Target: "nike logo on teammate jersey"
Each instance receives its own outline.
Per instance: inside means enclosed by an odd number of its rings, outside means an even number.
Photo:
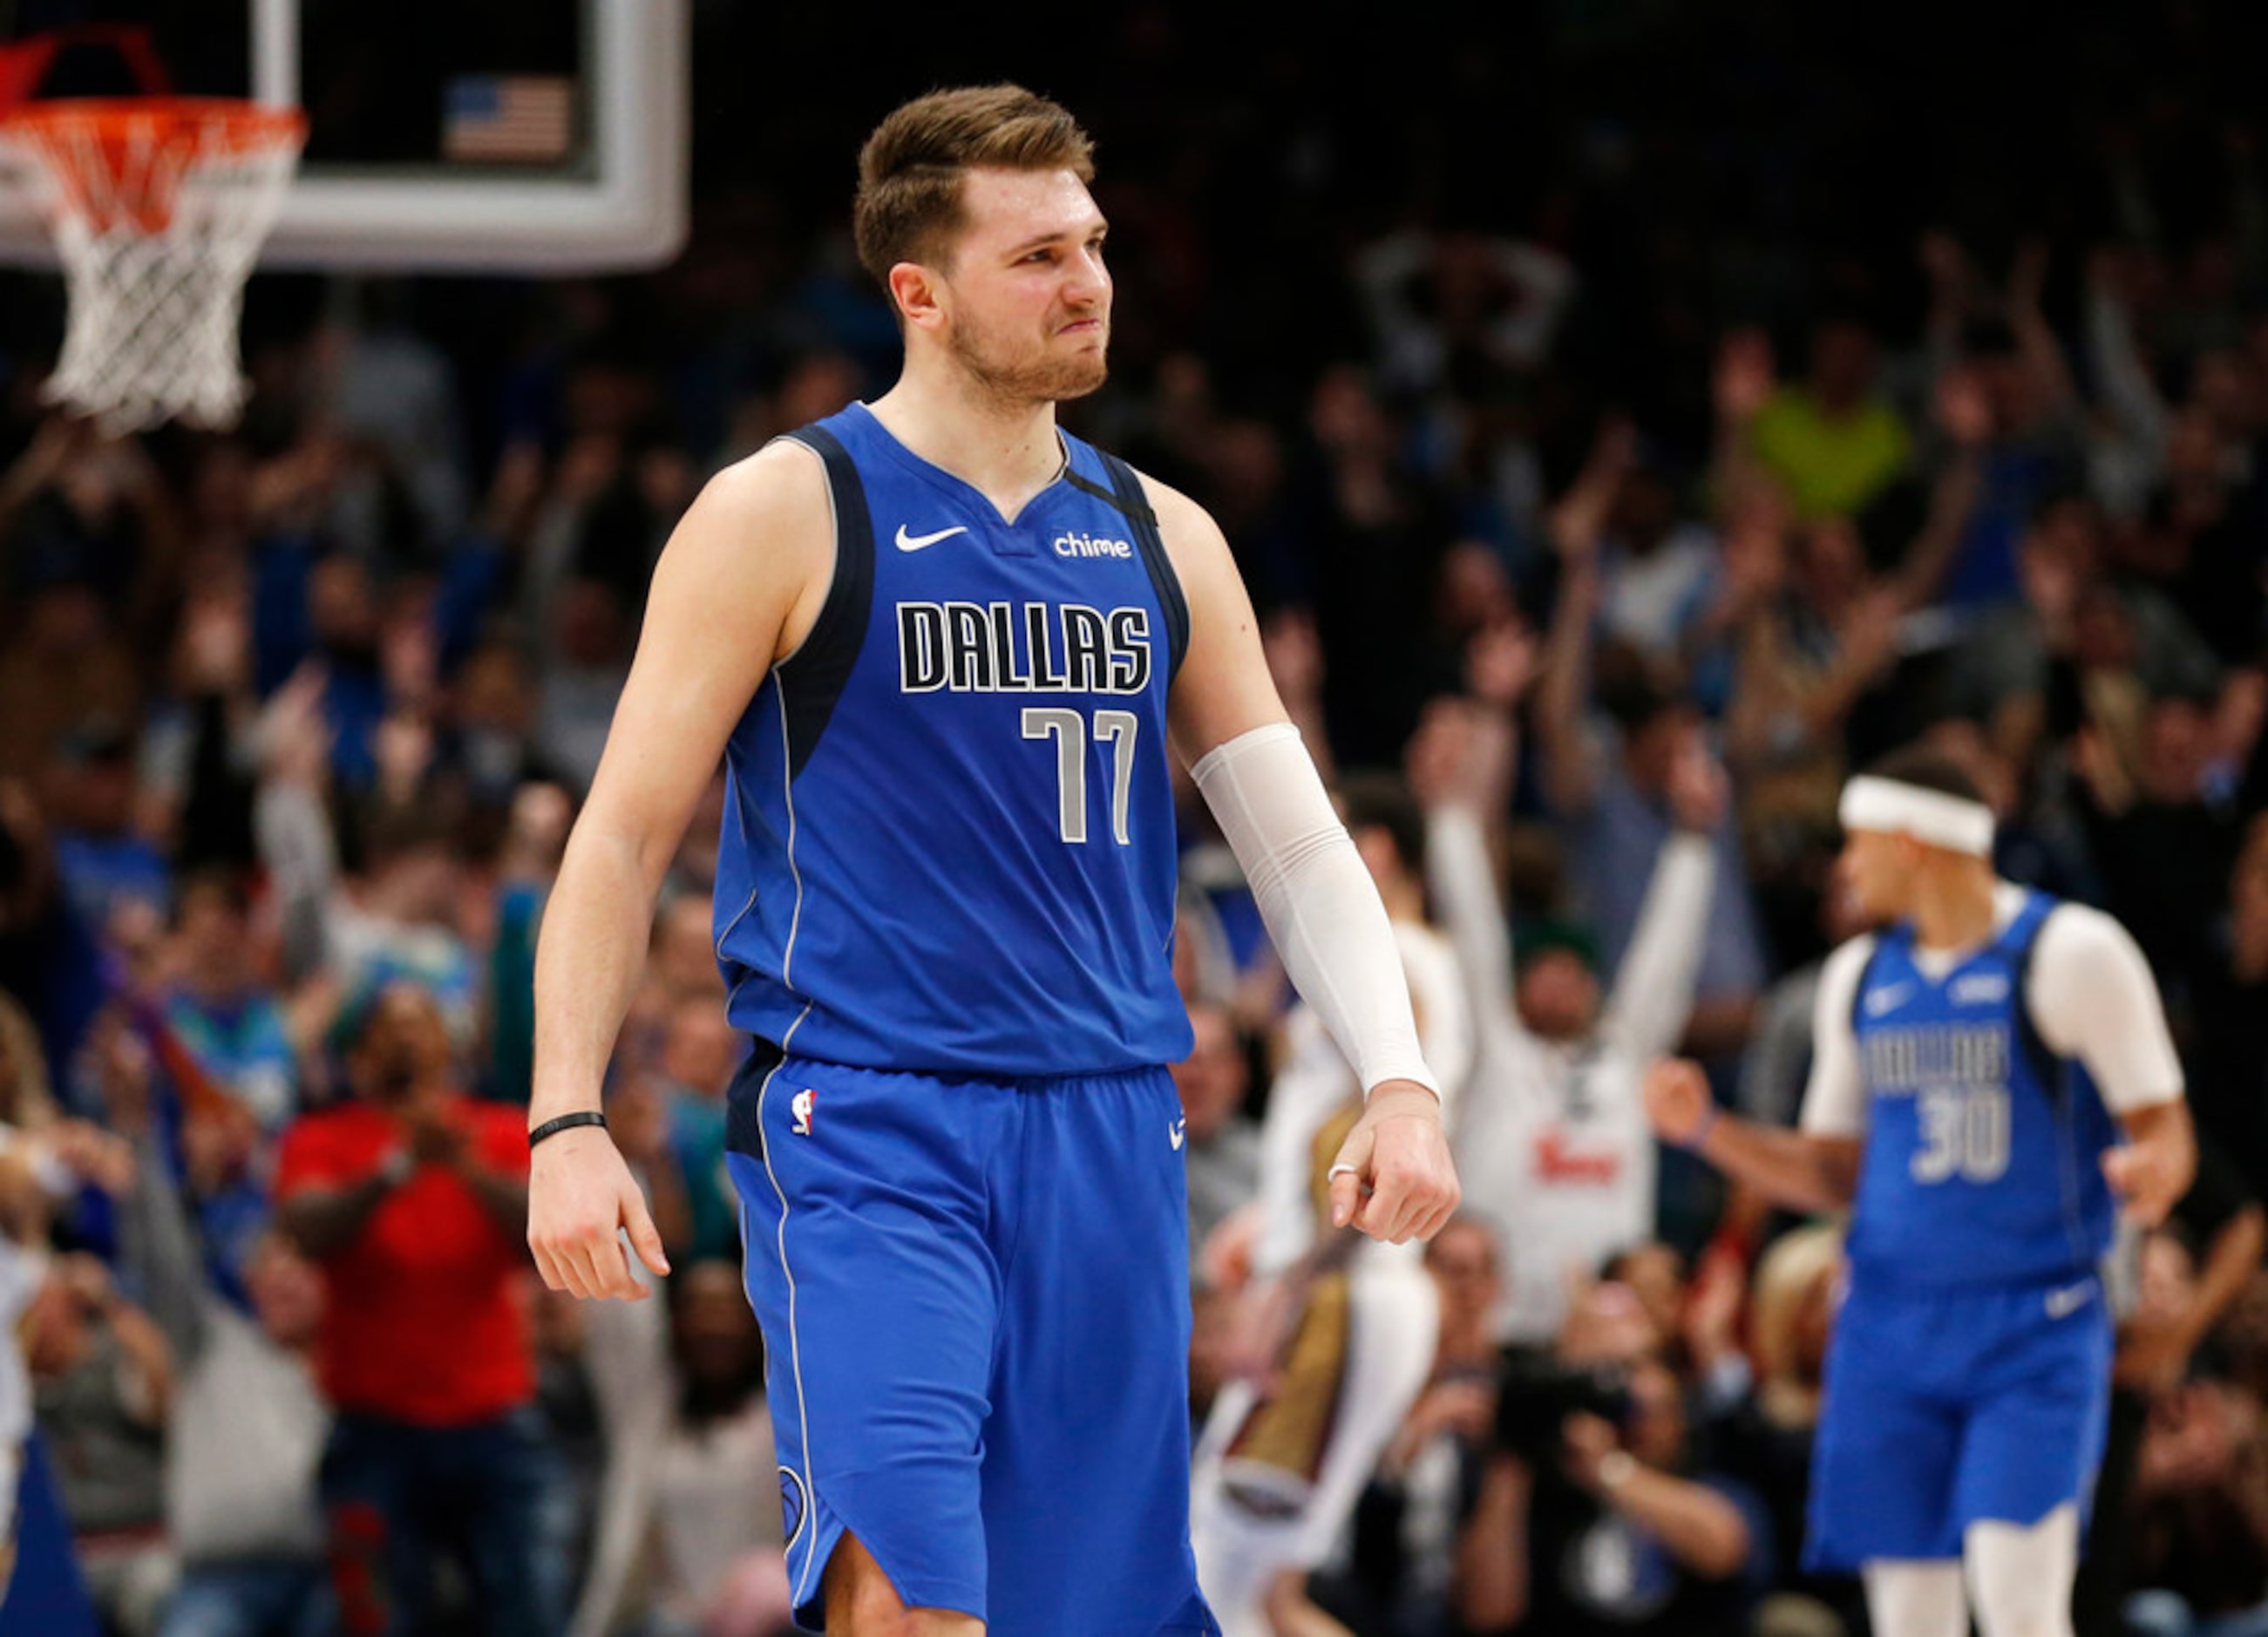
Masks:
[[[2095,1288],[2094,1281],[2090,1279],[2049,1292],[2044,1300],[2044,1306],[2051,1320],[2059,1320],[2080,1309],[2092,1299]]]
[[[1169,1140],[1173,1148],[1177,1151],[1183,1147],[1186,1136],[1186,1126],[1185,1118],[1175,1120],[1169,1132]]]
[[[1868,1017],[1879,1017],[1884,1015],[1903,1003],[1912,992],[1913,985],[1908,983],[1898,983],[1869,992],[1864,999],[1864,1011]]]
[[[968,526],[955,526],[929,535],[916,536],[909,535],[906,526],[902,523],[898,527],[895,538],[895,544],[899,550],[905,552],[917,551],[947,538],[968,532]]]

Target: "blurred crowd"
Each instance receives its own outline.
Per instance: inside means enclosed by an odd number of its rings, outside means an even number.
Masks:
[[[1455,947],[1475,1043],[1457,1119],[1469,1210],[1427,1250],[1441,1318],[1433,1375],[1298,1611],[1362,1637],[1864,1632],[1855,1587],[1802,1570],[1805,1471],[1837,1266],[1837,1227],[1771,1214],[1653,1143],[1635,1095],[1644,1061],[1673,1048],[1702,1058],[1727,1106],[1786,1124],[1800,1102],[1820,956],[1854,929],[1832,879],[1839,782],[1881,752],[1924,740],[1963,764],[1998,812],[2004,874],[2110,909],[2147,952],[2183,1044],[2207,1174],[2177,1221],[2129,1247],[2118,1378],[2133,1459],[2104,1483],[2085,1630],[2268,1633],[2268,1279],[2259,1275],[2268,1142],[2268,205],[2251,128],[2218,110],[2204,31],[2058,159],[2080,182],[2047,197],[2002,153],[1998,191],[1935,215],[1904,191],[1810,219],[1818,177],[1772,172],[1769,144],[1682,150],[1676,95],[1628,124],[1525,111],[1555,181],[1447,170],[1396,210],[1346,122],[1172,120],[1152,100],[1055,85],[1098,129],[1121,291],[1114,382],[1066,419],[1211,508],[1243,561],[1285,700],[1341,788],[1365,855]],[[62,1563],[116,1633],[515,1632],[767,1637],[787,1627],[762,1344],[740,1291],[722,1097],[744,1046],[724,1021],[710,910],[721,783],[677,856],[607,1092],[613,1133],[651,1191],[675,1272],[651,1301],[583,1307],[540,1289],[522,1249],[534,943],[546,892],[629,664],[653,557],[708,474],[888,380],[894,331],[845,252],[850,136],[825,157],[827,213],[711,176],[687,255],[649,278],[546,284],[258,280],[247,314],[253,404],[238,431],[110,439],[40,408],[44,297],[11,279],[0,417],[0,1300],[22,1349],[0,1360],[0,1452],[26,1466],[16,1594]],[[1187,800],[1180,967],[1198,1045],[1176,1073],[1187,1108],[1197,1331],[1193,1430],[1226,1380],[1254,1375],[1262,1138],[1293,1006],[1229,853]],[[1521,77],[1481,60],[1424,129],[1454,148],[1475,104]],[[1553,36],[1574,76],[1618,60],[1614,6]],[[1223,109],[1306,107],[1312,66],[1288,56]],[[1258,203],[1219,179],[1231,137],[1283,183]],[[1171,55],[1170,24],[1142,11],[1117,43],[1135,70]],[[1690,222],[1697,174],[1739,227],[1712,242]]]

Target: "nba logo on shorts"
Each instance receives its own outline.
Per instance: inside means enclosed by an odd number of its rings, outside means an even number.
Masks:
[[[783,1547],[792,1548],[795,1544],[803,1523],[806,1510],[804,1486],[798,1473],[784,1464],[778,1468]]]
[[[811,1134],[815,1096],[815,1089],[806,1088],[795,1095],[791,1105],[792,1118],[792,1130],[794,1135],[807,1136]]]

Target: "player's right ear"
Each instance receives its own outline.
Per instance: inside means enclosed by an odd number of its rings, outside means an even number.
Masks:
[[[944,322],[942,281],[932,269],[914,262],[901,262],[891,268],[887,283],[902,322],[909,328],[934,331]]]

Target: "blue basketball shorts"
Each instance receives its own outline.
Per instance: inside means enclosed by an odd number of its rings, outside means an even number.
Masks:
[[[820,1631],[828,1560],[846,1530],[869,1551],[909,1607],[956,1610],[985,1619],[992,1637],[1171,1637],[1219,1631],[1197,1589],[1189,1537],[1189,1296],[1185,1182],[1179,1101],[1163,1069],[1050,1080],[993,1080],[850,1068],[759,1052],[733,1087],[728,1165],[740,1197],[748,1293],[765,1336],[789,1573],[800,1623]]]
[[[1970,1525],[1989,1521],[2030,1526],[2066,1502],[2088,1512],[2107,1432],[2114,1324],[2099,1279],[2088,1276],[2051,1283],[1975,1288],[1876,1289],[1857,1276],[1837,1316],[1826,1365],[1824,1401],[1814,1449],[1806,1563],[1817,1570],[1852,1569],[1867,1561],[1956,1559]]]

